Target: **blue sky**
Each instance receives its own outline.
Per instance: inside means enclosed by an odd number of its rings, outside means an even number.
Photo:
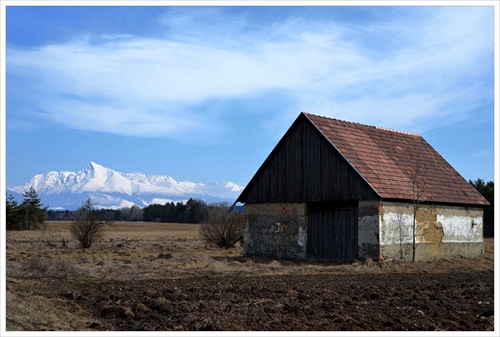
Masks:
[[[78,171],[92,161],[119,171],[169,175],[176,179],[207,183],[228,180],[245,185],[301,111],[349,121],[419,133],[467,179],[494,180],[494,7],[445,6],[423,7],[212,7],[121,7],[7,6],[6,12],[6,91],[6,182],[8,187],[23,184],[35,174],[53,170]]]

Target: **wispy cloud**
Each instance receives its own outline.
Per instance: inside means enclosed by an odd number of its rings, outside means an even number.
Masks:
[[[277,21],[255,24],[243,15],[227,16],[216,8],[168,11],[159,23],[166,34],[156,38],[118,34],[92,36],[83,34],[70,41],[33,48],[7,47],[8,97],[12,104],[71,128],[145,137],[166,136],[182,138],[189,134],[223,133],[226,114],[247,113],[258,104],[252,103],[242,111],[227,109],[240,101],[248,102],[248,96],[258,101],[259,108],[273,107],[269,121],[292,120],[301,110],[342,119],[420,132],[428,128],[466,118],[468,113],[484,101],[493,99],[493,11],[486,8],[456,7],[430,7],[426,8],[408,8],[405,15],[388,16],[383,20],[346,25],[333,20],[317,20],[297,14]],[[269,93],[274,93],[283,100],[282,111]],[[216,101],[217,110],[207,105]]]
[[[472,157],[483,157],[492,158],[494,157],[494,153],[493,149],[477,149],[472,155]]]

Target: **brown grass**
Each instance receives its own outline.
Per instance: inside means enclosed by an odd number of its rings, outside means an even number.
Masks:
[[[279,260],[251,256],[245,257],[241,246],[230,249],[207,249],[199,236],[199,225],[183,224],[118,222],[112,227],[106,227],[103,240],[88,249],[81,249],[69,234],[69,222],[48,222],[46,231],[29,231],[7,232],[7,272],[10,277],[33,278],[70,278],[77,277],[119,279],[126,277],[146,278],[172,276],[181,277],[196,274],[200,271],[211,271],[221,273],[245,273],[249,275],[307,273],[354,273],[363,272],[382,273],[421,272],[428,273],[445,272],[456,269],[465,268],[473,270],[493,269],[494,261],[494,239],[485,239],[485,255],[474,259],[454,259],[425,262],[386,261],[378,262],[369,260],[346,265],[340,265],[291,260]]]

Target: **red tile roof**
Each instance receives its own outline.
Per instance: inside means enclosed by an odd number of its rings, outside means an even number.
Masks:
[[[397,131],[379,127],[371,126],[303,113],[366,181],[382,199],[403,199],[435,202],[477,205],[488,205],[489,203],[419,134]],[[420,178],[418,183],[413,184],[411,179],[415,176]],[[423,196],[416,197],[417,192]]]

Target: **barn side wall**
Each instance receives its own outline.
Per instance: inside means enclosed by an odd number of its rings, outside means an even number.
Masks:
[[[415,260],[420,261],[427,261],[445,258],[459,257],[472,258],[484,254],[483,227],[483,208],[436,205],[420,205],[416,216],[416,247]],[[248,219],[244,234],[244,248],[247,256],[268,256],[280,258],[292,258],[307,259],[307,208],[305,203],[246,203],[244,209],[244,213]],[[394,259],[411,260],[413,248],[413,204],[409,203],[367,200],[358,202],[358,258],[362,259],[371,258],[375,260],[384,259]]]
[[[471,258],[482,255],[484,251],[483,230],[483,209],[479,208],[459,206],[431,205],[419,205],[416,217],[416,231],[415,240],[416,244],[415,257],[416,261],[426,261],[444,258],[460,257]],[[387,202],[380,202],[379,207],[380,258],[401,259],[412,260],[413,234],[413,204],[409,203]]]
[[[244,213],[247,217],[247,224],[244,234],[244,247],[246,256],[270,256],[280,258],[287,257],[305,259],[306,255],[307,230],[306,223],[306,203],[263,203],[255,204],[247,203],[244,207]]]

